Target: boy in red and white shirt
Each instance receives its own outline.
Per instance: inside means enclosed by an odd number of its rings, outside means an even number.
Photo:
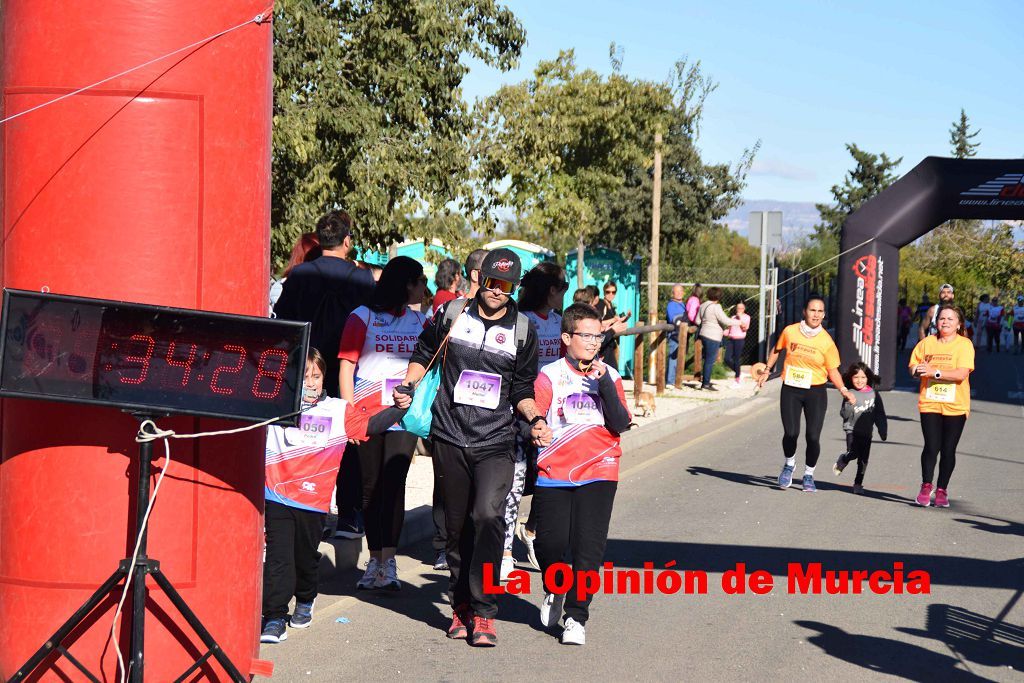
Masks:
[[[571,551],[573,572],[597,570],[602,564],[613,503],[618,480],[621,451],[619,435],[629,427],[631,419],[620,377],[614,369],[595,359],[603,339],[600,316],[596,309],[584,304],[574,304],[563,311],[562,338],[567,356],[541,369],[535,383],[537,409],[545,418],[553,433],[552,443],[539,451],[537,466],[538,476],[533,506],[536,511],[537,532],[535,547],[542,574],[553,564],[562,562],[567,550]],[[579,601],[572,590],[568,595],[546,594],[540,614],[544,627],[554,626],[561,616],[564,602],[565,617],[561,643],[584,645],[590,598]]]

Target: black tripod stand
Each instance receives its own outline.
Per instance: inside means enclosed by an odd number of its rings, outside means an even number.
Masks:
[[[142,531],[138,554],[133,567],[131,558],[121,560],[117,569],[92,595],[33,655],[10,679],[8,683],[24,681],[45,659],[55,652],[64,657],[94,683],[101,683],[99,679],[83,665],[68,651],[63,642],[111,592],[118,588],[122,581],[132,575],[131,655],[126,664],[130,673],[128,680],[134,683],[143,683],[144,655],[146,576],[151,576],[177,610],[200,638],[208,649],[174,682],[179,683],[198,670],[212,656],[229,675],[231,681],[242,683],[248,681],[238,670],[160,569],[159,561],[147,557],[147,531]],[[137,488],[136,535],[142,527],[150,496],[150,478],[153,448],[151,440],[140,443]],[[151,419],[149,415],[135,414],[141,420]]]

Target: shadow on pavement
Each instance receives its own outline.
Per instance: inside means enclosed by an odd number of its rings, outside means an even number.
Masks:
[[[1024,669],[1024,628],[1003,622],[1003,618],[1010,610],[1004,609],[1003,614],[994,619],[956,606],[941,604],[931,604],[927,609],[926,630],[906,628],[896,628],[899,632],[918,637],[934,639],[944,644],[960,658],[985,666],[1005,668],[1010,667],[1017,671]],[[1020,595],[1019,591],[1007,607],[1012,605]]]
[[[976,519],[958,518],[954,520],[961,523],[970,524],[974,529],[999,534],[1024,536],[1024,524],[1008,520],[982,515],[976,515],[974,516],[996,521],[1002,524],[994,524]]]
[[[709,476],[735,483],[746,485],[770,488],[783,492],[777,485],[777,476],[759,476],[713,469],[708,467],[696,466],[687,467],[688,473],[694,476]],[[861,497],[910,505],[915,504],[911,499],[884,492],[867,489]],[[815,485],[819,492],[826,491],[835,491],[852,493],[852,483],[840,484],[820,479],[816,475]],[[792,490],[800,492],[801,470],[799,466],[794,474]],[[847,482],[852,482],[852,472]],[[823,463],[819,459],[819,466]]]
[[[819,622],[800,620],[793,622],[798,626],[817,632],[807,638],[808,642],[817,646],[826,654],[851,664],[876,672],[916,681],[981,681],[988,680],[965,670],[956,668],[959,662],[956,658],[934,652],[916,645],[879,637],[849,633],[838,627]]]

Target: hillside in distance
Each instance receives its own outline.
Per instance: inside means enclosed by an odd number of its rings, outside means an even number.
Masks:
[[[783,242],[789,244],[813,232],[813,227],[821,220],[814,202],[795,202],[766,199],[755,200],[746,200],[739,206],[726,215],[720,222],[739,234],[744,236],[748,234],[749,216],[750,212],[771,211],[781,211],[783,215]]]

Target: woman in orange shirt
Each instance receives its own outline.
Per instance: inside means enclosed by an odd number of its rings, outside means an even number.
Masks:
[[[935,468],[938,460],[939,471],[937,485],[934,489],[934,503],[936,507],[949,507],[947,487],[955,465],[956,449],[970,412],[970,394],[969,375],[974,368],[974,346],[964,335],[964,314],[958,307],[947,305],[940,308],[936,319],[937,333],[926,337],[917,344],[912,353],[909,368],[912,375],[920,379],[919,408],[924,445],[921,457],[922,485],[916,500],[917,504],[926,507],[931,504]]]
[[[782,350],[786,350],[783,372],[783,386],[780,393],[780,409],[784,432],[782,443],[785,461],[777,483],[782,488],[788,488],[792,482],[797,444],[802,414],[806,423],[805,470],[802,481],[804,492],[816,492],[813,474],[820,452],[820,438],[828,403],[825,383],[830,379],[849,402],[855,403],[854,395],[846,388],[838,369],[840,362],[839,353],[834,341],[822,325],[825,313],[824,300],[813,295],[805,304],[803,321],[788,326],[784,329],[761,374],[757,379],[758,387],[762,386],[771,373]]]

